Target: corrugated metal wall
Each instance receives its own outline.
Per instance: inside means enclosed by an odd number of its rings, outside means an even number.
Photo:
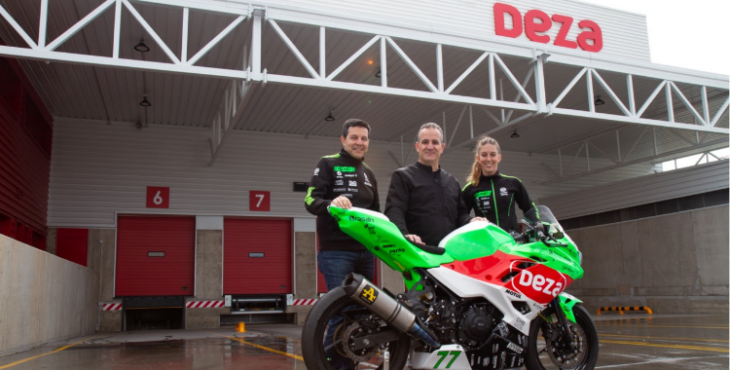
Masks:
[[[721,161],[704,165],[650,175],[634,179],[626,180],[558,196],[543,198],[542,203],[550,207],[552,212],[558,217],[562,219],[592,214],[676,198],[718,190],[727,189],[730,181],[730,171],[727,161]]]
[[[109,125],[97,121],[59,120],[55,123],[49,202],[48,225],[52,227],[115,227],[115,213],[247,216],[312,217],[303,207],[304,193],[292,191],[292,181],[309,181],[314,167],[321,156],[338,152],[341,147],[339,139],[238,131],[233,131],[213,166],[207,167],[210,159],[209,129],[155,125],[139,130],[129,123],[113,123]],[[534,200],[645,173],[648,166],[628,168],[555,184],[550,187],[535,185],[554,176],[542,163],[542,158],[535,155],[505,152],[500,168],[502,172],[522,179]],[[392,171],[399,167],[394,158],[401,159],[401,146],[394,143],[372,142],[366,161],[376,174],[383,208]],[[442,158],[442,166],[464,183],[474,156],[466,148],[448,151]],[[146,208],[146,186],[170,187],[170,209]],[[249,212],[249,190],[271,191],[271,212]],[[418,155],[409,142],[404,149],[407,164],[414,163]],[[342,122],[334,122],[332,130],[339,130]]]
[[[0,58],[0,232],[39,248],[44,248],[46,229],[47,197],[49,186],[51,135],[53,120],[35,93],[15,60]]]
[[[493,8],[496,1],[516,7],[524,15],[528,10],[537,9],[551,15],[558,14],[572,17],[574,22],[566,39],[574,41],[581,31],[577,24],[582,20],[592,20],[602,28],[604,47],[597,55],[618,59],[649,62],[650,58],[646,16],[599,6],[566,0],[541,1],[537,0],[524,0],[520,1],[506,0],[499,1],[491,0],[411,0],[393,1],[381,0],[364,2],[352,0],[343,1],[339,0],[263,0],[256,3],[270,6],[273,17],[278,8],[291,8],[308,10],[315,14],[331,14],[349,18],[357,18],[377,24],[385,22],[415,29],[427,30],[434,33],[513,44],[517,40],[524,46],[561,53],[571,53],[588,57],[595,56],[597,54],[551,45],[561,26],[557,21],[546,34],[552,38],[550,44],[542,44],[529,41],[524,33],[516,39],[495,35]]]

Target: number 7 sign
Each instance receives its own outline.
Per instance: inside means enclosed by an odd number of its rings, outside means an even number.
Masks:
[[[249,211],[263,211],[267,212],[270,211],[270,191],[255,191],[251,190],[249,193]]]

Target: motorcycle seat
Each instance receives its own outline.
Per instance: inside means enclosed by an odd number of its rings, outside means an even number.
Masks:
[[[437,246],[423,245],[411,242],[409,239],[408,242],[422,250],[428,253],[437,255],[441,255],[445,254],[446,250],[443,248]]]

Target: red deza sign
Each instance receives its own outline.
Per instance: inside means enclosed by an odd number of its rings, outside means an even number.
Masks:
[[[534,9],[526,12],[524,16],[524,32],[530,41],[547,44],[551,42],[551,37],[543,33],[550,31],[555,22],[560,24],[557,35],[553,41],[553,45],[574,49],[579,47],[583,50],[591,52],[598,52],[603,48],[602,31],[598,24],[590,20],[582,20],[578,22],[578,27],[582,30],[575,41],[566,38],[574,21],[572,17],[556,14],[551,16],[540,10]],[[523,32],[523,17],[518,9],[510,5],[495,2],[494,9],[495,31],[497,35],[513,38],[521,36]],[[507,16],[511,16],[512,28],[508,29],[504,23]]]

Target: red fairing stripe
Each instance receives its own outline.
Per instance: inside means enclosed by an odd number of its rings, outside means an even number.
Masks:
[[[568,276],[535,261],[530,260],[520,256],[507,254],[498,250],[494,255],[466,261],[457,261],[443,266],[475,279],[516,291],[541,304],[547,304],[574,281]],[[523,269],[517,267],[524,261],[536,265]],[[500,279],[513,272],[518,273],[505,282]]]

